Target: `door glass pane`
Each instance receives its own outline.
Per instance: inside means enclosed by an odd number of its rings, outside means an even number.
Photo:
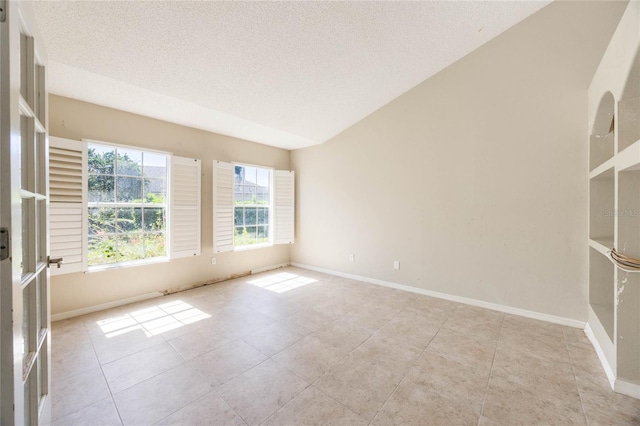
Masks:
[[[46,200],[39,200],[34,202],[36,210],[35,215],[37,219],[35,224],[36,232],[35,236],[36,242],[35,251],[37,263],[45,262],[47,253],[46,240]]]
[[[37,297],[38,305],[37,303],[38,315],[38,329],[40,333],[42,329],[46,329],[49,327],[48,320],[48,287],[47,282],[46,269],[43,269],[38,276],[38,293]]]
[[[35,90],[36,94],[35,107],[35,113],[37,117],[41,124],[46,125],[45,120],[46,91],[45,84],[45,68],[40,65],[35,65]]]
[[[33,109],[33,93],[32,93],[34,85],[34,64],[33,60],[34,56],[34,49],[33,38],[27,35],[21,34],[20,39],[20,52],[21,50],[20,59],[21,77],[20,92],[22,96],[27,102]]]
[[[45,195],[47,194],[46,174],[46,164],[45,160],[46,152],[45,146],[46,134],[42,133],[36,133],[36,148],[35,152],[36,158],[36,166],[35,170],[36,176],[36,186],[35,191],[40,194]]]
[[[35,142],[34,119],[26,116],[21,116],[21,188],[32,192],[36,192],[35,168],[36,170],[35,149]]]
[[[38,357],[37,374],[38,372],[38,404],[42,398],[48,394],[48,335],[46,339],[42,344]]]
[[[41,350],[36,360],[36,365],[33,367],[36,371],[36,392],[37,400],[38,404],[39,404],[43,391],[43,384],[42,357],[43,353],[46,354],[46,350]]]
[[[42,272],[36,278],[35,282],[30,285],[34,285],[35,287],[34,291],[35,303],[33,307],[35,315],[35,324],[34,329],[36,330],[38,338],[39,338],[41,327],[42,329],[42,322],[43,322],[41,306],[42,306],[42,295],[41,291],[42,279]]]
[[[29,354],[31,347],[30,343],[32,338],[30,327],[31,307],[29,294],[33,284],[28,284],[23,290],[23,322],[22,326],[23,342],[23,354]]]
[[[21,151],[20,155],[21,159],[21,169],[20,173],[21,177],[21,188],[28,189],[28,184],[29,162],[29,138],[28,136],[29,118],[25,116],[21,116]]]
[[[29,239],[30,235],[29,230],[29,211],[30,199],[22,199],[22,264],[21,262],[23,276],[31,272],[29,254]]]
[[[30,373],[25,382],[24,389],[24,395],[25,425],[37,424],[37,419],[36,410],[34,409],[33,396],[36,394],[33,391],[36,386],[36,373],[37,375],[36,369],[32,369]]]

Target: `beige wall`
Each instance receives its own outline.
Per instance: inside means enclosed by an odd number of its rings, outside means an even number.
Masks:
[[[297,239],[291,254],[291,261],[435,291],[578,320],[587,319],[587,87],[626,4],[601,2],[555,2],[541,11],[322,145],[291,152],[292,168],[297,171]],[[401,270],[393,270],[392,261],[400,260]],[[355,263],[347,261],[350,253],[355,254]]]
[[[84,138],[171,152],[176,155],[202,159],[202,256],[174,260],[164,263],[82,274],[69,274],[52,278],[51,306],[52,313],[56,314],[163,290],[183,287],[289,261],[289,246],[280,246],[239,252],[214,254],[212,246],[212,162],[216,160],[241,162],[283,169],[289,169],[289,151],[275,148],[173,124],[70,99],[51,95],[50,100],[50,135],[64,138],[80,140]],[[212,265],[210,260],[215,255],[218,265]]]

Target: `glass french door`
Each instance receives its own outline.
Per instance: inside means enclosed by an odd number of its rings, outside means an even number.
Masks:
[[[8,244],[0,264],[2,287],[0,295],[1,346],[0,361],[2,378],[0,423],[33,425],[50,423],[50,338],[48,232],[48,175],[47,94],[45,85],[46,56],[33,19],[27,6],[21,2],[8,1],[2,3],[0,42],[1,95],[0,124],[2,134],[0,199],[2,203],[0,223]]]

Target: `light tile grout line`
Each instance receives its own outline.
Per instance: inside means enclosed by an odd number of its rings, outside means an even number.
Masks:
[[[343,403],[314,385],[314,384],[328,373],[330,369],[339,364],[342,360],[346,358],[358,348],[378,333],[384,326],[382,326],[370,335],[362,342],[330,366],[328,368],[322,375],[311,382],[307,388],[312,387],[324,395],[328,397],[342,406],[365,420],[359,413],[357,413]],[[355,311],[351,310],[317,330],[307,335],[308,336],[327,326],[336,322],[343,317]],[[288,405],[298,396],[305,390],[303,390],[286,404],[274,412],[265,422],[274,416]],[[300,376],[293,371],[289,370],[286,366],[284,366],[271,357],[272,360],[295,375],[303,380],[307,381],[308,379]],[[403,312],[405,308],[404,307],[398,311],[385,325],[392,321],[399,316],[401,312]],[[302,340],[301,338],[296,343]],[[272,356],[278,355],[276,353]],[[283,352],[281,351],[277,353]]]
[[[401,313],[410,308],[403,305],[391,319],[387,321],[384,325],[374,332],[362,342],[329,367],[322,375],[311,382],[307,388],[312,386],[317,390],[347,409],[361,417],[361,415],[357,413],[340,401],[336,399],[331,395],[327,394],[319,388],[313,385],[328,373],[330,369],[337,365],[344,359],[354,352],[362,345],[376,335],[382,328],[395,319],[400,316]],[[441,329],[453,313],[461,305],[456,303],[455,308],[451,309],[448,316],[442,323],[435,335],[430,339],[427,345],[416,358],[416,359],[408,368],[402,378],[394,388],[380,408],[377,410],[369,424],[371,425],[376,416],[395,392],[398,387],[423,353],[425,353],[433,339],[437,336]],[[306,336],[310,335],[325,327],[338,321],[342,318],[350,313],[355,311],[351,310],[322,327]],[[295,375],[303,380],[307,381],[307,379],[297,374],[270,357],[275,362]],[[282,407],[281,407],[268,418],[270,418],[285,407],[299,395],[299,394]],[[291,345],[289,347],[302,340],[302,338]],[[283,352],[286,348],[278,352],[278,353]],[[273,356],[277,355],[276,352]]]
[[[104,372],[102,364],[97,354],[93,340],[91,339],[91,335],[86,327],[85,321],[83,321],[83,327],[87,332],[90,342],[104,381],[110,394],[110,398],[115,408],[121,423],[123,426],[125,424],[120,413],[119,409],[114,397],[114,394]],[[125,390],[154,378],[174,368],[181,366],[185,366],[197,373],[192,367],[188,365],[187,361],[166,339],[162,343],[146,348],[140,350],[133,353],[108,362],[107,364],[111,363],[154,347],[166,342],[184,361],[182,363],[165,370],[143,380],[118,392],[121,392]],[[194,400],[167,415],[163,419],[173,414],[196,400]],[[89,406],[83,407],[69,414],[77,412]],[[211,391],[215,391],[215,389],[211,387]],[[92,403],[88,406],[94,405]],[[163,420],[161,418],[157,421]]]
[[[585,424],[589,426],[589,422],[584,404],[582,393],[577,383],[577,379],[576,372],[571,354],[569,350],[566,333],[564,328],[562,328],[564,342],[567,353],[572,370],[574,380],[580,401],[582,412],[585,420]]]
[[[240,373],[233,378],[224,383],[221,384],[213,390],[234,412],[244,423],[248,425],[247,421],[238,413],[233,409],[219,392],[218,389],[225,384],[233,380],[243,374],[255,368],[269,360],[288,371],[308,384],[308,385],[292,398],[284,405],[280,407],[260,424],[264,423],[289,404],[303,392],[308,388],[312,386],[318,379],[310,383],[307,378],[302,377],[277,361],[273,357],[283,351],[323,328],[338,321],[343,316],[339,316],[316,330],[303,336],[302,338],[294,342],[271,356],[263,352],[246,341],[240,336],[235,336],[236,339],[241,341],[267,357],[267,358],[256,365]],[[243,305],[250,310],[259,313],[256,309]],[[270,326],[266,326],[254,332],[257,332]],[[282,321],[272,318],[274,319],[274,323]],[[335,365],[345,357],[343,357],[333,365]],[[337,402],[344,406],[345,405],[337,401]],[[314,388],[320,391],[316,386]],[[365,341],[369,339],[370,335]],[[349,409],[346,405],[345,408]]]
[[[382,410],[392,397],[409,373],[411,369],[415,366],[417,362],[423,355],[428,349],[430,345],[440,332],[442,328],[453,314],[458,308],[461,304],[457,304],[456,308],[451,310],[445,321],[443,321],[437,332],[434,335],[429,341],[429,342],[419,355],[418,355],[413,363],[409,367],[401,379],[396,385],[385,401],[376,412],[373,417],[369,423],[369,426],[371,426],[381,410]]]
[[[406,377],[411,368],[414,367],[417,361],[428,349],[433,340],[439,333],[444,325],[451,317],[454,312],[462,305],[456,304],[457,306],[453,309],[451,309],[447,318],[438,329],[436,333],[429,341],[429,342],[425,348],[407,370],[402,378],[387,398],[384,404],[377,410],[370,423],[371,424],[382,408],[384,408],[399,386]],[[353,412],[350,408],[334,398],[330,395],[328,395],[314,385],[318,380],[326,375],[331,368],[332,368],[354,352],[362,345],[376,335],[384,326],[382,326],[368,336],[368,337],[333,364],[318,378],[313,381],[304,389],[300,393],[312,386],[322,393],[350,411]],[[498,339],[496,342],[496,349],[493,357],[489,376],[485,390],[484,396],[479,416],[479,424],[483,412],[487,396],[487,392],[489,388],[493,372],[495,365],[495,361],[497,356],[498,344],[502,335],[506,316],[503,315]],[[255,366],[248,369],[247,371],[260,365],[268,359],[272,360],[284,368],[290,371],[287,367],[282,365],[273,359],[274,356],[292,346],[306,337],[315,333],[319,330],[329,325],[338,321],[345,316],[354,311],[354,308],[345,313],[338,316],[318,329],[310,333],[304,335],[304,337],[298,340],[272,356],[264,354],[267,358]],[[117,405],[114,398],[111,388],[106,380],[99,357],[98,359],[93,339],[91,339],[91,334],[88,329],[85,322],[83,320],[83,327],[88,334],[93,352],[98,362],[102,375],[103,379],[106,383],[110,393],[110,397],[115,407],[121,422],[124,424]],[[586,412],[585,410],[581,392],[577,385],[576,369],[570,355],[569,356],[569,360],[571,364],[575,382],[581,402],[581,407],[586,421],[587,419]],[[395,314],[390,320],[385,323],[385,325],[397,317],[409,307],[406,306],[407,300],[405,300],[401,303],[402,308],[396,311],[394,310]],[[273,413],[267,420],[272,417],[278,412],[290,404],[295,399],[300,395],[298,394],[288,402]],[[568,346],[567,335],[564,328],[562,328],[565,347],[568,353]],[[255,309],[241,303],[243,307],[247,308],[249,310],[260,313]],[[254,347],[239,336],[234,336],[238,339],[248,344],[252,347]],[[265,314],[263,314],[277,322],[281,321],[282,319],[273,318]],[[306,382],[308,382],[306,378],[301,377],[294,372],[291,372]],[[84,407],[69,413],[65,414],[65,416],[86,408]],[[246,423],[247,422],[230,407],[234,413]],[[212,391],[219,395],[217,388],[212,387]],[[170,415],[183,408],[183,407],[169,414]],[[325,280],[329,282],[337,282],[330,280]],[[162,341],[169,342],[166,338]],[[183,360],[185,358],[180,354],[179,354]],[[192,401],[185,405],[186,406],[193,402]],[[225,399],[222,400],[228,405]],[[334,297],[329,296],[329,300]],[[375,304],[375,302],[370,302],[370,304]],[[262,353],[259,349],[255,348],[258,351]],[[192,369],[194,367],[188,366]],[[162,373],[158,373],[155,376]],[[144,380],[149,380],[149,378]]]
[[[86,330],[95,356],[99,366],[102,377],[109,392],[111,400],[120,420],[121,425],[125,425],[123,420],[119,409],[108,381],[107,380],[102,365],[95,349],[95,346],[88,329],[87,330],[85,321],[83,321],[83,326]]]
[[[119,417],[121,423],[124,424],[123,420],[114,397],[113,392],[109,383],[106,379],[106,375],[104,374],[103,365],[98,356],[95,347],[94,342],[89,331],[86,326],[86,321],[82,320],[82,327],[87,333],[94,355],[97,361],[104,381],[110,394],[110,398],[115,407]],[[234,379],[240,375],[262,364],[270,359],[275,362],[282,367],[290,371],[286,366],[283,366],[271,357],[251,345],[247,342],[240,336],[235,336],[235,340],[241,341],[250,346],[267,357],[267,358],[256,365],[240,373],[233,378],[226,382],[226,383]],[[370,335],[363,341],[337,361],[330,366],[329,369],[337,364],[347,357],[359,347],[367,341],[376,334],[381,329],[379,329]],[[338,321],[349,313],[354,312],[354,310],[350,310],[344,314],[338,316],[328,323],[311,333],[308,333],[305,337],[315,333],[321,329],[326,327]],[[165,337],[162,343],[169,343],[170,347],[184,360],[182,363],[176,366],[172,367],[173,368],[184,365],[191,369],[197,373],[197,371],[192,367],[188,365],[188,361],[177,351],[173,347]],[[112,360],[108,363],[114,362],[127,357],[128,356],[134,355],[145,350],[150,348],[144,348],[129,354]],[[129,387],[129,388],[154,378],[169,370],[164,370],[133,385]],[[225,403],[225,404],[229,405],[225,399],[219,394],[218,390],[223,384],[216,387],[212,387],[212,391],[216,393]],[[171,415],[185,407],[191,403],[198,399],[197,397],[195,400],[190,402],[184,406],[177,409],[173,411],[163,418],[163,419]],[[403,306],[403,308],[399,310],[393,318],[386,322],[388,323],[397,317],[402,312],[407,308]],[[65,414],[65,416],[79,411],[100,401],[97,401],[85,407],[82,407],[72,412]],[[348,410],[353,411],[342,403],[336,400],[328,394],[327,396],[329,397],[343,406]],[[315,380],[306,387],[305,386],[305,390],[327,373],[324,374]],[[246,425],[246,420],[230,407],[235,414],[239,416]],[[307,379],[299,376],[292,371],[290,372],[303,380],[308,383]],[[245,305],[244,306],[249,310],[260,313],[255,309]],[[129,306],[144,305],[144,302],[130,304]],[[282,409],[285,406],[279,408],[273,415]],[[290,402],[300,394],[295,395],[289,402]],[[303,339],[301,339],[288,346],[289,347]],[[327,395],[315,386],[314,388]],[[278,352],[278,353],[286,349],[285,348]],[[279,321],[274,319],[274,323],[275,322]],[[329,299],[333,299],[333,297],[329,297]],[[220,347],[213,349],[214,351]],[[278,354],[276,353],[274,356]],[[157,421],[161,421],[161,419]]]
[[[309,387],[312,387],[323,394],[336,402],[348,410],[361,417],[358,413],[356,413],[347,406],[330,395],[327,394],[313,384],[319,380],[333,367],[337,365],[377,333],[379,329],[371,334],[363,341],[337,361],[329,366],[327,371],[311,382],[306,378],[301,376],[276,360],[274,357],[285,350],[322,329],[337,322],[345,316],[355,310],[349,310],[348,312],[335,318],[331,321],[314,331],[305,335],[300,339],[287,346],[271,356],[269,356],[240,337],[237,338],[242,341],[267,357],[264,361],[246,371],[248,371],[269,360],[273,361],[277,365],[285,369],[295,376],[309,384],[306,387],[292,398],[284,405],[280,407],[260,424],[265,423],[288,405]],[[395,319],[404,309],[401,309],[393,318]],[[219,396],[226,402],[222,396],[218,393]],[[252,308],[248,308],[254,311],[259,312]],[[279,323],[282,320],[274,320]],[[245,423],[247,421],[240,416]]]
[[[478,419],[478,426],[480,425],[482,418],[487,395],[490,385],[496,358],[498,350],[498,346],[502,333],[506,316],[507,315],[503,314],[500,329],[500,331],[498,335],[498,339],[496,341],[496,347],[492,361],[491,367],[487,381],[487,385],[486,385],[482,403]]]
[[[85,325],[85,321],[80,318],[79,316],[78,321],[82,321],[82,329],[84,329],[87,334],[92,351],[98,365],[101,374],[108,391],[109,391],[109,399],[111,400],[122,425],[124,425],[123,421],[114,398],[110,387],[103,370],[100,360],[97,355],[93,341],[89,332]],[[51,418],[52,422],[68,416],[72,414],[76,413],[93,405],[106,399],[106,398],[93,402],[88,405],[81,407],[75,407],[74,410],[64,414],[63,416],[56,418]],[[80,373],[72,374],[69,376],[73,376]]]

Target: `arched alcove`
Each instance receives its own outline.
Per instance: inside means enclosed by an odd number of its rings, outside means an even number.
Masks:
[[[593,125],[590,140],[590,170],[592,170],[609,159],[613,157],[614,151],[614,124],[615,118],[614,114],[615,98],[611,92],[607,92],[603,96],[600,101]]]

